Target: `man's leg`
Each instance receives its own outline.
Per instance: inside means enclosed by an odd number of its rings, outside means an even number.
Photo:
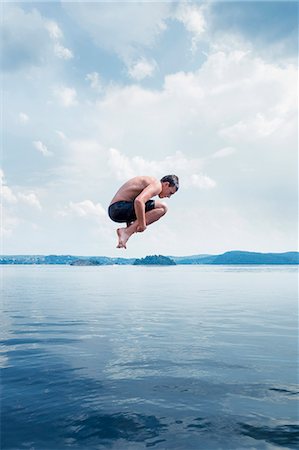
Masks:
[[[138,224],[137,220],[125,228],[121,228],[117,229],[117,233],[119,242],[118,243],[117,248],[126,248],[126,243],[131,236],[137,231]],[[164,203],[155,201],[155,208],[145,213],[146,225],[149,225],[158,220],[167,212],[167,207]]]

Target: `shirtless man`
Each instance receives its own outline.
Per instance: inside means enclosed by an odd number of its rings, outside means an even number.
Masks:
[[[126,222],[126,228],[117,228],[118,243],[117,248],[126,248],[126,243],[133,233],[145,231],[148,225],[160,219],[167,211],[167,207],[165,203],[150,199],[157,195],[161,198],[170,197],[179,189],[179,178],[175,175],[168,175],[163,177],[160,181],[154,177],[146,176],[138,176],[131,179],[121,186],[111,201],[108,211],[109,217],[114,221],[120,223]]]

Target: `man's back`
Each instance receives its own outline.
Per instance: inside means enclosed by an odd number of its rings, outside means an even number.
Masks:
[[[123,185],[120,188],[116,193],[112,200],[110,204],[120,201],[134,201],[137,196],[147,187],[151,184],[156,192],[154,195],[158,195],[161,189],[161,184],[156,178],[148,176],[138,176],[129,180]]]

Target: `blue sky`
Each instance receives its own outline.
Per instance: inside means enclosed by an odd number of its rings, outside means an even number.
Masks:
[[[202,2],[5,2],[2,7],[2,76],[3,100],[1,177],[2,181],[2,249],[5,254],[52,253],[65,254],[123,256],[131,257],[157,253],[179,255],[222,252],[234,249],[261,251],[288,251],[297,249],[297,214],[298,80],[297,76],[298,50],[298,2]],[[119,186],[131,176],[146,174],[160,178],[167,173],[176,173],[181,179],[181,190],[168,201],[169,212],[162,220],[131,239],[126,251],[116,249],[116,225],[107,218],[107,206]]]

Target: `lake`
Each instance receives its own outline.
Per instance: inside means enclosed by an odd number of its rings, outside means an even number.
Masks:
[[[1,383],[2,387],[1,426],[1,448],[20,450],[108,449],[114,450],[165,449],[169,450],[293,449],[299,446],[297,367],[298,349],[297,339],[298,321],[298,268],[294,266],[110,266],[84,267],[66,266],[1,266],[2,280]]]

